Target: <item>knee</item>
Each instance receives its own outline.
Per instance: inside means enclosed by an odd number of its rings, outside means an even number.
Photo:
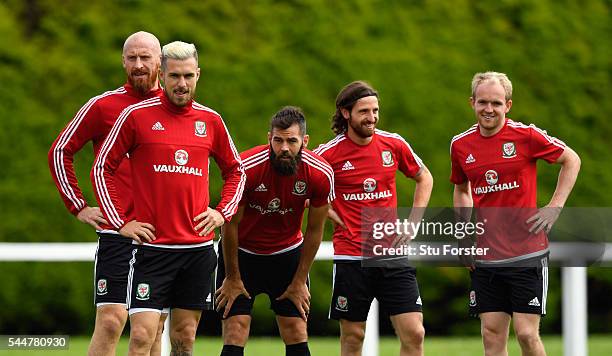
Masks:
[[[123,328],[125,324],[125,317],[119,313],[106,312],[98,315],[97,328],[106,335],[114,337],[118,337],[122,332]]]
[[[197,324],[189,323],[184,323],[178,325],[171,330],[171,338],[173,342],[179,342],[183,345],[192,345],[195,341],[197,329]]]
[[[489,346],[501,345],[505,345],[506,340],[507,336],[507,333],[505,329],[491,328],[492,327],[483,326],[481,332],[483,340],[485,347]]]
[[[348,328],[345,330],[341,330],[341,344],[350,349],[355,349],[360,350],[362,346],[365,336],[365,330],[361,328]]]
[[[516,336],[518,341],[522,348],[526,348],[528,349],[533,348],[540,342],[540,338],[537,330],[524,329],[522,330],[515,330]]]
[[[308,337],[307,335],[306,324],[302,319],[296,318],[296,320],[289,323],[286,323],[281,326],[282,328],[281,333],[283,340],[286,345],[290,345],[299,343],[307,341]]]
[[[244,346],[248,337],[250,325],[249,320],[245,318],[231,317],[223,321],[223,334],[224,344],[231,345]]]
[[[156,330],[147,328],[144,326],[136,325],[132,325],[130,333],[130,343],[134,344],[137,348],[150,348],[155,340]]]
[[[400,341],[403,347],[414,348],[419,348],[423,344],[425,335],[425,330],[423,326],[419,324],[409,328],[399,335]]]

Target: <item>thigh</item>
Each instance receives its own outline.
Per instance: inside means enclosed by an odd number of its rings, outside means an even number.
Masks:
[[[212,291],[215,268],[217,264],[217,256],[212,246],[206,246],[208,247],[195,249],[194,251],[183,251],[173,252],[173,258],[180,260],[180,269],[172,286],[172,297],[169,306],[175,308],[194,310],[208,310],[212,309],[212,299],[214,292]]]
[[[334,263],[332,301],[331,299],[329,318],[337,320],[345,320],[355,322],[362,322],[366,320],[370,306],[374,296],[373,287],[370,280],[367,275],[366,268],[362,268],[360,260],[355,262],[339,263]]]
[[[381,307],[392,316],[404,313],[422,312],[422,303],[416,277],[416,271],[413,267],[390,268],[377,268],[378,272],[375,277],[375,297],[379,300]]]
[[[133,247],[130,240],[124,238],[118,235],[104,234],[99,234],[98,246],[96,251],[94,267],[95,288],[94,301],[97,307],[109,304],[126,304],[129,264],[132,257],[132,253]]]
[[[164,307],[169,305],[172,286],[181,265],[171,257],[173,253],[154,248],[137,247],[133,249],[128,282],[128,287],[130,291],[128,295],[128,307],[131,314],[138,311],[145,310],[153,310],[161,312]]]
[[[471,288],[469,298],[469,311],[470,315],[476,317],[483,313],[496,312],[503,312],[511,315],[512,311],[512,307],[509,294],[510,290],[507,284],[504,271],[508,268],[502,267],[477,267],[474,271],[470,272],[471,282]]]

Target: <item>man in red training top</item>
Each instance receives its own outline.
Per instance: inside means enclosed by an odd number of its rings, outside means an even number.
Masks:
[[[99,237],[95,261],[95,288],[96,322],[88,352],[89,355],[115,355],[115,350],[128,315],[126,308],[126,295],[128,275],[132,249],[131,239],[123,237],[108,224],[98,207],[88,206],[78,183],[73,166],[73,157],[86,144],[91,141],[96,155],[100,150],[103,142],[120,113],[128,106],[150,98],[162,95],[158,80],[161,52],[159,41],[154,35],[146,32],[136,32],[126,39],[123,49],[122,61],[127,75],[127,83],[115,90],[108,91],[89,100],[77,113],[58,136],[48,154],[50,171],[59,192],[67,208],[78,220],[95,228]],[[121,203],[124,207],[126,216],[133,217],[133,202],[130,173],[130,159],[123,159],[116,170],[116,187]],[[152,354],[160,355],[159,336]]]
[[[546,299],[548,283],[548,243],[546,234],[552,228],[574,185],[580,166],[579,156],[561,141],[533,125],[528,126],[505,117],[512,105],[512,85],[506,74],[493,72],[476,73],[472,81],[472,94],[470,101],[478,123],[452,139],[451,146],[452,171],[450,181],[455,184],[453,199],[455,207],[464,219],[470,219],[471,207],[478,208],[479,220],[487,222],[484,235],[477,238],[478,247],[488,247],[490,252],[476,260],[467,259],[472,281],[469,305],[471,314],[480,317],[485,355],[507,355],[507,343],[510,321],[514,320],[514,327],[523,355],[546,355],[539,334],[539,321],[546,312]],[[535,162],[539,159],[560,164],[561,168],[555,192],[546,207],[537,211],[536,206],[537,174]]]
[[[379,117],[378,93],[366,82],[356,81],[345,86],[338,95],[336,101],[336,111],[333,117],[332,129],[338,136],[314,150],[329,162],[334,171],[337,198],[332,205],[331,217],[336,223],[333,236],[334,252],[334,277],[333,292],[329,317],[340,321],[342,355],[360,355],[365,332],[365,323],[373,297],[377,299],[383,309],[387,311],[401,343],[400,355],[422,355],[424,334],[421,299],[416,278],[416,270],[412,267],[366,267],[361,265],[364,260],[364,237],[368,232],[364,230],[362,215],[364,209],[378,208],[382,210],[392,210],[397,207],[396,174],[398,170],[416,182],[413,205],[421,215],[429,200],[433,184],[433,179],[427,168],[405,140],[400,135],[376,129]]]
[[[224,346],[221,356],[242,355],[248,338],[254,297],[262,292],[268,294],[275,313],[281,336],[286,346],[286,355],[293,356],[311,355],[307,344],[307,318],[310,308],[310,294],[308,288],[308,273],[321,241],[329,204],[334,198],[332,169],[324,159],[305,148],[308,141],[305,118],[300,109],[286,106],[273,116],[268,135],[269,145],[257,146],[241,154],[247,178],[244,194],[238,212],[231,222],[224,227],[217,279],[219,285],[217,309],[223,312],[223,330]],[[308,199],[309,209],[305,235],[301,232],[303,213]]]
[[[91,172],[91,177],[95,184],[97,199],[108,222],[122,234],[134,240],[129,281],[128,305],[131,325],[129,353],[135,355],[148,354],[157,330],[161,310],[165,307],[172,307],[171,339],[172,352],[178,354],[191,353],[201,312],[211,303],[212,297],[209,293],[212,281],[210,276],[216,265],[216,255],[213,248],[214,229],[230,219],[237,209],[246,179],[240,159],[220,114],[192,100],[200,74],[196,47],[192,44],[177,41],[164,46],[162,50],[161,73],[165,90],[164,95],[130,106],[121,113],[104,144]],[[134,197],[134,218],[127,217],[115,184],[117,167],[125,153],[130,157]],[[209,207],[208,167],[210,158],[214,158],[221,170],[225,182],[219,204],[214,209]]]

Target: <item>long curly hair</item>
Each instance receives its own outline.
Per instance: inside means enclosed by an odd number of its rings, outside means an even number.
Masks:
[[[336,110],[332,118],[332,124],[331,129],[336,135],[346,133],[348,129],[348,120],[343,117],[341,110],[345,109],[350,112],[357,101],[363,97],[372,96],[376,96],[378,99],[378,93],[369,84],[364,81],[354,81],[343,88],[338,95],[336,99]]]

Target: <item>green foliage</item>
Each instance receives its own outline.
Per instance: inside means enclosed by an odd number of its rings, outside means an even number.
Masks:
[[[381,128],[403,134],[426,163],[436,179],[431,206],[450,206],[452,197],[448,151],[450,138],[475,122],[467,102],[471,77],[476,71],[495,70],[508,73],[515,87],[512,119],[538,125],[568,143],[582,156],[582,171],[567,206],[610,206],[612,179],[609,138],[612,134],[610,88],[610,2],[603,0],[576,1],[530,0],[479,1],[353,1],[330,2],[319,0],[269,1],[215,1],[184,3],[139,0],[99,2],[36,0],[26,1],[10,0],[0,2],[0,83],[0,117],[4,118],[0,138],[0,202],[0,241],[94,241],[94,233],[67,214],[49,176],[46,154],[54,138],[82,104],[97,93],[120,86],[126,78],[120,65],[121,48],[126,35],[141,29],[154,32],[163,43],[178,39],[195,43],[200,51],[202,75],[198,88],[198,101],[222,113],[240,151],[266,141],[267,120],[281,105],[301,105],[308,118],[311,148],[333,137],[329,127],[335,96],[342,86],[355,79],[368,79],[381,94]],[[3,285],[1,292],[0,332],[53,331],[90,332],[92,323],[90,263],[53,264],[1,263],[0,274]],[[461,269],[424,269],[420,274],[428,328],[438,333],[476,333],[477,325],[464,319],[467,278]],[[313,270],[313,332],[328,333],[338,327],[325,319],[330,292],[330,263],[315,263]],[[546,204],[554,189],[558,169],[544,164],[540,167],[539,204]],[[88,174],[92,159],[89,147],[77,158],[77,172],[89,201],[93,203]],[[559,331],[558,287],[548,294],[556,309],[544,323],[545,330]],[[409,206],[412,199],[413,183],[401,177],[398,181],[399,205]],[[273,322],[264,300],[255,315],[262,332],[269,333]],[[590,274],[599,291],[610,291],[610,271],[602,269]],[[599,312],[594,329],[609,331],[611,308]],[[220,179],[216,171],[212,179],[213,196],[219,195]]]

